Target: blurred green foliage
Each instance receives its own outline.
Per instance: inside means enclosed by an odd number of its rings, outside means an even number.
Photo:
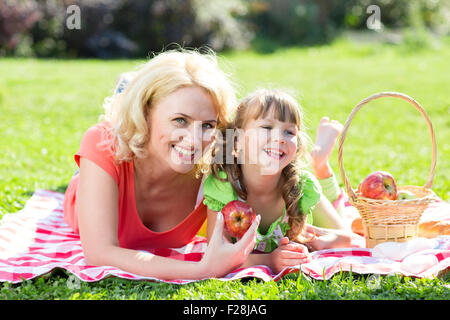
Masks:
[[[250,46],[260,52],[272,52],[282,46],[309,45],[328,43],[345,30],[368,30],[368,20],[372,14],[367,8],[376,5],[380,12],[381,32],[401,32],[400,41],[406,43],[414,50],[432,45],[435,35],[448,35],[450,28],[450,1],[446,0],[229,0],[225,1],[219,0],[1,0],[0,5],[0,56],[74,57],[91,56],[102,58],[133,57],[143,57],[154,51],[160,51],[173,43],[188,47],[208,46],[217,51],[232,49],[245,49]],[[76,4],[80,14],[80,29],[69,29],[66,24],[73,14],[68,8]],[[371,31],[374,37],[378,31]]]
[[[415,46],[424,46],[430,44],[430,33],[442,35],[448,34],[450,27],[450,2],[435,0],[296,0],[251,0],[249,13],[247,17],[256,36],[253,42],[255,48],[259,51],[272,51],[280,46],[289,45],[307,45],[328,43],[345,30],[368,30],[367,24],[372,12],[368,11],[369,6],[377,6],[380,11],[381,30],[400,30],[403,34],[402,41],[412,43],[415,50]]]
[[[242,0],[64,0],[23,0],[19,1],[4,0],[0,2],[0,55],[51,57],[66,57],[93,56],[101,58],[126,57],[144,57],[151,51],[161,51],[166,46],[172,43],[193,47],[208,46],[218,51],[230,48],[237,49],[246,47],[252,37],[241,19],[247,12],[246,2]],[[75,4],[79,10],[80,28],[69,29],[67,22],[75,13],[68,8]]]

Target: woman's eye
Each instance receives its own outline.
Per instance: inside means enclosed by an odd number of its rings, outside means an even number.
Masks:
[[[174,119],[174,121],[181,125],[184,125],[186,122],[187,121],[183,118],[178,118]]]
[[[263,126],[262,127],[262,128],[267,130],[271,130],[273,128],[270,126],[265,125]]]

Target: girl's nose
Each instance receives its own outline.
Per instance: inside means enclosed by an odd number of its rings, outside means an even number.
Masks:
[[[282,134],[282,133],[277,131],[277,132],[274,133],[272,140],[275,142],[277,142],[281,144],[285,144],[287,143],[285,138]]]

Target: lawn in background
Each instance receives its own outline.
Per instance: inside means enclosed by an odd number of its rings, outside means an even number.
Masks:
[[[304,111],[310,136],[314,140],[318,121],[325,115],[344,123],[355,105],[364,98],[374,93],[384,91],[399,91],[411,96],[425,108],[434,126],[438,148],[438,158],[433,188],[437,195],[448,202],[450,196],[450,92],[447,87],[450,82],[450,41],[443,41],[441,48],[411,51],[404,47],[381,44],[355,44],[341,39],[329,46],[283,49],[270,54],[259,54],[252,52],[235,52],[219,55],[222,67],[232,74],[240,97],[259,87],[283,88],[295,93]],[[83,133],[98,120],[104,99],[111,94],[119,73],[133,69],[146,60],[44,60],[7,58],[0,61],[0,216],[19,211],[37,188],[63,192],[76,168],[72,155],[77,151]],[[316,281],[300,276],[289,277],[276,283],[264,283],[256,280],[225,282],[210,280],[183,286],[109,279],[94,283],[82,283],[78,289],[64,286],[68,279],[64,273],[57,271],[49,277],[28,281],[18,285],[0,284],[0,299],[67,298],[98,299],[247,299],[321,299],[422,299],[450,299],[448,279],[423,280],[397,277],[381,277],[376,285],[366,285],[374,279],[367,276],[343,274],[337,275],[327,282]],[[344,145],[344,167],[353,188],[369,173],[376,170],[384,170],[392,173],[400,185],[423,185],[429,176],[431,159],[431,141],[425,121],[413,106],[401,100],[386,98],[369,104],[358,113],[351,124]],[[331,163],[340,182],[336,148],[332,156]]]

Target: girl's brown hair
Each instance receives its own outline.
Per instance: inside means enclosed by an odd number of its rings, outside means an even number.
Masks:
[[[308,164],[309,160],[308,147],[311,141],[305,132],[305,127],[303,119],[303,115],[299,105],[291,95],[279,90],[260,89],[245,97],[240,103],[237,108],[235,118],[226,129],[243,129],[249,120],[263,118],[271,114],[279,121],[295,123],[299,131],[297,135],[298,143],[297,151],[294,158],[282,171],[283,184],[281,188],[282,196],[284,200],[290,228],[287,234],[290,240],[300,242],[308,241],[301,236],[305,223],[306,217],[306,213],[302,212],[298,204],[303,192],[302,188],[304,184],[300,180],[300,170]],[[218,149],[222,148],[223,159],[218,164],[215,160],[211,166],[212,173],[217,179],[224,180],[219,177],[219,171],[225,171],[227,175],[228,180],[241,199],[247,199],[247,192],[245,186],[242,182],[242,173],[235,149],[226,147],[227,142],[227,136],[225,130],[222,133],[222,141],[216,141],[216,147],[213,152],[213,158]],[[236,144],[236,137],[232,136],[234,141],[229,141],[234,147]],[[232,156],[226,154],[228,152],[233,152]],[[233,159],[232,164],[228,159]]]

